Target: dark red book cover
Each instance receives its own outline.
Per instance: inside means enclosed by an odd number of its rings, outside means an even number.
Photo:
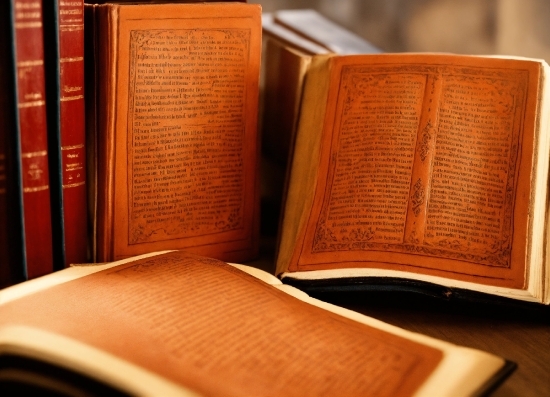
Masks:
[[[85,262],[87,258],[87,203],[85,175],[85,132],[84,109],[84,36],[83,1],[75,1],[67,2],[59,0],[59,42],[60,64],[60,97],[62,178],[64,213],[65,251],[65,265]]]
[[[52,204],[52,219],[54,235],[54,256],[56,268],[62,268],[74,263],[82,263],[87,261],[87,199],[85,169],[84,83],[84,41],[83,0],[70,1],[53,0],[44,3],[44,35],[48,123],[51,196]]]
[[[48,152],[46,122],[42,11],[41,3],[34,0],[15,0],[13,12],[17,82],[17,103],[20,140],[21,187],[23,192],[24,239],[27,277],[32,278],[49,273],[53,268],[48,159]]]

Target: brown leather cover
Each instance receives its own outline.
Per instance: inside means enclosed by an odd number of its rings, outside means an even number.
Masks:
[[[19,116],[20,150],[22,173],[22,179],[27,277],[32,278],[49,273],[53,269],[48,162],[45,96],[43,37],[41,3],[33,0],[15,0],[15,39],[17,70],[17,89]]]
[[[60,63],[60,112],[61,120],[60,131],[62,166],[62,175],[65,247],[65,266],[74,263],[82,263],[87,261],[87,209],[85,157],[84,84],[84,35],[83,0],[69,2],[59,1],[59,41]]]
[[[90,125],[90,140],[96,143],[97,201],[91,205],[97,212],[94,220],[97,261],[107,261],[163,249],[182,249],[228,261],[242,262],[252,259],[258,254],[259,214],[257,111],[261,29],[261,11],[260,6],[236,3],[211,4],[110,4],[86,7],[95,22],[87,33],[95,42],[95,93],[90,93],[96,100],[89,113],[97,118]]]

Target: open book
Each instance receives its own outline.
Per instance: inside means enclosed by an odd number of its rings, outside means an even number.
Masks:
[[[431,54],[341,56],[325,55],[315,57],[307,76],[296,141],[276,270],[286,282],[302,285],[320,283],[360,283],[411,280],[546,304],[550,303],[550,270],[547,255],[549,136],[548,66],[545,61]]]
[[[510,371],[510,365],[505,360],[486,353],[454,345],[400,329],[356,313],[311,298],[267,273],[241,265],[232,265],[182,252],[174,251],[150,254],[105,265],[78,266],[0,291],[0,388],[33,387],[41,391],[73,392],[84,384],[102,392],[107,389],[134,395],[283,395],[287,396],[326,395],[426,396],[467,395],[484,390]],[[53,366],[56,370],[42,370]]]

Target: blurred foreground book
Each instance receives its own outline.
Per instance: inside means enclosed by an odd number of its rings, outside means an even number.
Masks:
[[[273,395],[296,396],[334,395],[419,396],[465,396],[487,391],[510,373],[514,365],[498,357],[403,330],[351,311],[316,300],[260,270],[176,251],[150,254],[109,264],[77,266],[0,291],[0,385],[2,389],[17,392],[23,390],[100,394],[123,395],[177,395],[256,396]]]

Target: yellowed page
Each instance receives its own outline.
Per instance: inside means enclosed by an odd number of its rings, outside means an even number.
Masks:
[[[83,343],[80,334],[73,337],[42,328],[30,327],[8,321],[11,325],[0,326],[0,351],[26,355],[71,368],[114,386],[138,395],[158,395],[161,389],[163,395],[189,395],[190,390],[154,371],[143,367],[139,362],[123,359],[118,355],[88,343]],[[414,394],[418,396],[447,395],[470,395],[493,375],[504,363],[500,358],[470,349],[457,347],[451,344],[421,335],[409,332],[354,312],[310,298],[305,293],[287,285],[281,284],[279,280],[260,270],[241,265],[232,265],[243,271],[271,285],[288,295],[372,328],[434,348],[444,353],[442,359],[423,385]],[[97,272],[115,272],[120,268],[128,270],[134,268],[145,270],[143,264],[157,263],[166,265],[166,258],[162,252],[97,266],[78,266],[0,291],[1,307],[5,307],[7,302],[22,300],[25,296],[42,300],[31,296],[39,291],[55,290],[55,285],[67,283],[76,280],[77,294],[81,292],[76,279]],[[279,334],[276,339],[284,338],[283,349],[277,346],[274,352],[276,362],[286,362],[288,352],[284,346],[291,342],[284,337],[289,332],[301,332],[302,328],[281,329],[277,327]],[[166,284],[155,288],[167,299],[164,289],[170,290],[169,283],[178,285],[178,293],[182,293],[181,283],[182,273],[178,271]],[[181,254],[169,254],[172,265],[181,265]],[[265,299],[257,299],[253,295],[239,298],[256,301],[262,309]],[[158,353],[156,343],[149,341],[147,347]],[[136,331],[147,332],[147,327],[138,326],[130,334]],[[150,272],[163,271],[167,269],[148,267]],[[230,283],[221,290],[233,289],[234,285]],[[316,359],[305,366],[323,363]],[[82,304],[78,311],[85,311],[86,304]],[[210,280],[217,285],[224,280]],[[279,379],[278,374],[271,374],[272,379]],[[115,326],[114,338],[120,330]],[[313,348],[307,342],[303,348]],[[148,289],[148,296],[155,291]],[[218,320],[227,318],[222,314]],[[207,282],[202,288],[209,288]],[[66,291],[61,293],[64,300]],[[159,312],[154,318],[160,319]],[[71,294],[72,299],[79,298]],[[223,294],[224,299],[230,296]],[[196,310],[200,310],[200,303]]]
[[[301,210],[308,222],[294,218],[288,234],[296,237],[292,253],[279,254],[293,258],[277,267],[291,272],[333,269],[366,268],[394,270],[509,288],[526,290],[530,288],[529,265],[541,263],[544,225],[533,221],[534,214],[546,212],[539,197],[545,197],[546,188],[541,181],[545,172],[538,159],[548,155],[547,145],[540,145],[539,135],[544,133],[538,114],[541,95],[541,63],[537,61],[423,54],[397,55],[335,57],[330,60],[330,72],[319,79],[330,80],[330,87],[324,98],[326,110],[321,117],[313,112],[308,124],[322,128],[300,129],[299,133],[312,137],[322,135],[318,163],[297,165],[315,173],[315,177],[294,179],[289,189],[314,190],[315,199]],[[314,157],[306,146],[297,147],[295,162],[305,155]],[[288,230],[283,229],[283,241]],[[307,138],[298,136],[298,142]]]
[[[317,169],[319,158],[319,150],[321,142],[321,134],[315,133],[309,134],[308,131],[319,131],[322,127],[322,116],[325,112],[328,87],[328,82],[327,76],[329,65],[328,60],[334,55],[322,55],[314,58],[307,74],[295,141],[293,157],[289,163],[290,169],[288,173],[288,188],[282,215],[281,231],[285,231],[281,234],[277,257],[277,275],[287,270],[292,255],[296,255],[296,245],[298,233],[303,228],[308,216],[312,203],[317,174]],[[307,84],[308,79],[316,83]]]
[[[55,365],[68,368],[73,371],[78,372],[115,388],[137,396],[165,396],[192,397],[200,395],[181,385],[175,384],[156,374],[114,356],[73,339],[39,329],[22,326],[7,326],[0,328],[0,353],[24,356],[40,360]],[[79,395],[68,390],[67,395]],[[34,377],[30,382],[37,382]]]
[[[107,353],[175,383],[207,395],[318,395],[322,393],[353,395],[411,395],[421,386],[442,359],[442,351],[331,313],[302,302],[219,261],[197,257],[180,252],[174,252],[121,265],[20,298],[0,306],[0,327],[19,326],[34,328],[75,340]]]
[[[100,144],[98,150],[99,173],[98,202],[98,261],[109,261],[165,249],[183,249],[229,261],[253,260],[257,255],[259,240],[259,142],[257,128],[261,34],[261,6],[254,4],[228,3],[197,4],[109,4],[97,6],[98,47],[102,49],[98,54],[100,91],[105,101],[98,108]]]

